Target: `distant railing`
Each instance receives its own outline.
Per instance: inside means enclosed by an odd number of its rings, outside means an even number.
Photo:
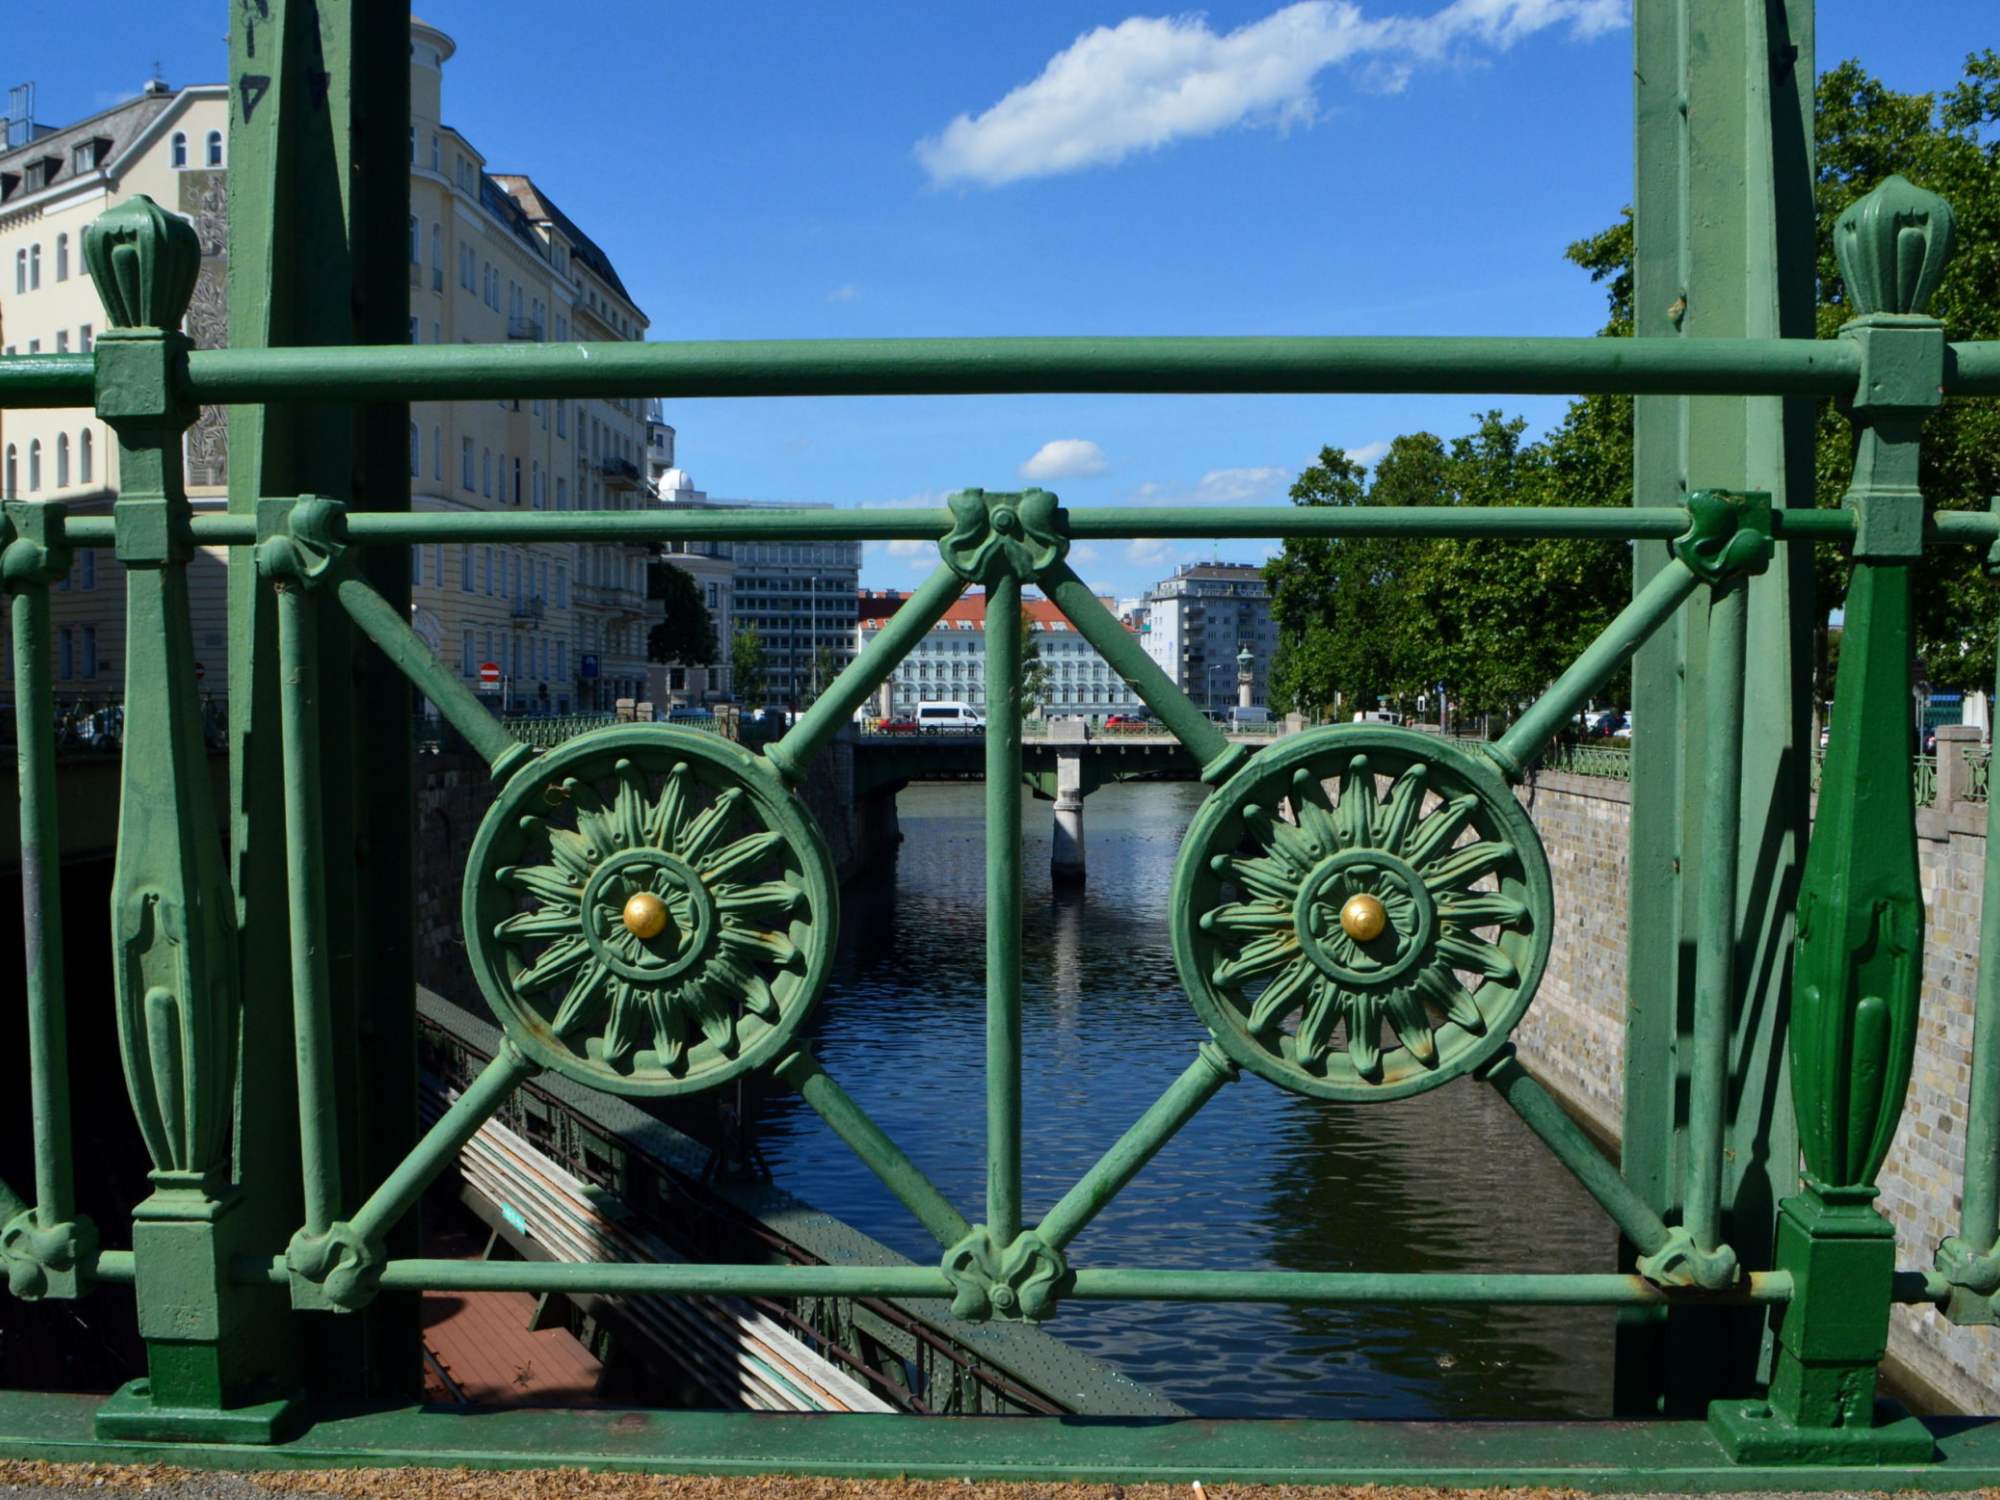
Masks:
[[[551,749],[583,733],[614,723],[614,714],[603,713],[544,716],[516,716],[503,718],[502,724],[518,740],[537,749]]]

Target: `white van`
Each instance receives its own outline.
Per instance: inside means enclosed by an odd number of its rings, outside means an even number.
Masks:
[[[1357,711],[1353,716],[1352,723],[1368,723],[1392,725],[1400,725],[1403,721],[1403,716],[1398,712],[1378,709],[1370,711]]]
[[[953,701],[925,701],[918,705],[917,718],[920,731],[927,733],[984,731],[985,718],[967,703]]]

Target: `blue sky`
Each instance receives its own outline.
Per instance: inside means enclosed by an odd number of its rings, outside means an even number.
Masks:
[[[661,339],[1084,333],[1590,333],[1602,322],[1602,294],[1560,257],[1565,244],[1610,222],[1631,192],[1626,0],[1257,0],[1182,10],[1135,1],[873,0],[860,5],[602,1],[561,11],[519,0],[426,0],[420,12],[460,44],[446,76],[446,114],[502,170],[528,171],[609,250]],[[1551,421],[1559,400],[1395,397],[1123,398],[1087,397],[677,402],[681,462],[712,495],[852,503],[933,498],[960,486],[1019,487],[1035,476],[1072,504],[1276,499],[1323,442],[1366,452],[1401,431],[1462,432],[1485,404]],[[61,124],[135,91],[157,61],[175,84],[222,77],[227,6],[211,0],[154,0],[78,43],[70,0],[8,0],[8,82],[36,79],[41,119]],[[1966,52],[1999,40],[1991,0],[1825,0],[1820,9],[1819,66],[1855,55],[1898,89],[1949,84]],[[1080,572],[1126,593],[1213,549],[1139,543],[1079,549]],[[923,549],[870,548],[864,583],[907,587],[931,565]],[[1263,548],[1237,542],[1219,555],[1254,560]]]

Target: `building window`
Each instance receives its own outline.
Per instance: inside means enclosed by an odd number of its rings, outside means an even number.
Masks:
[[[555,482],[555,510],[565,512],[568,508],[567,483],[565,478],[558,477]]]
[[[431,230],[431,283],[433,291],[441,293],[443,285],[441,224],[433,223]]]
[[[411,264],[421,264],[421,244],[419,219],[412,214],[408,219],[407,252]]]
[[[58,330],[56,337],[56,352],[60,354],[69,352],[69,333],[67,329]]]
[[[492,484],[492,454],[490,448],[482,449],[482,492],[485,497],[491,498],[493,493]]]
[[[538,461],[531,463],[531,508],[538,510],[543,509],[544,492],[543,487],[543,480]]]
[[[432,571],[433,583],[441,590],[445,585],[445,573],[444,544],[435,542],[432,546]]]
[[[176,169],[184,169],[187,165],[187,135],[183,132],[176,132],[171,136],[170,151],[171,166]]]
[[[476,488],[475,477],[473,443],[469,436],[461,439],[461,483],[464,490],[471,491]]]
[[[39,438],[30,441],[28,453],[28,489],[31,493],[41,490],[41,456],[42,446]]]
[[[27,290],[27,251],[25,247],[18,250],[16,256],[16,295],[24,294]]]
[[[422,472],[421,455],[421,439],[419,426],[413,422],[409,424],[409,458],[410,472],[413,477],[420,477]]]
[[[440,171],[441,147],[440,138],[437,132],[432,132],[430,138],[430,169],[435,172]]]
[[[94,334],[92,325],[87,323],[79,326],[79,350],[83,353],[89,353],[93,351],[94,345]]]
[[[512,503],[518,506],[522,500],[522,475],[520,459],[516,457],[513,461]]]
[[[18,497],[18,451],[16,445],[9,444],[5,451],[4,488],[4,498],[12,499]]]
[[[473,631],[468,628],[463,631],[462,642],[462,675],[469,679],[475,676],[476,668]]]
[[[74,675],[74,628],[66,626],[60,630],[59,675],[62,680],[70,680]]]
[[[69,237],[67,233],[58,234],[56,241],[55,266],[55,281],[60,282],[67,281],[69,274]]]
[[[556,568],[555,583],[556,606],[560,609],[567,609],[569,605],[569,588],[568,571],[565,565],[558,564]]]
[[[42,246],[38,241],[30,247],[29,258],[29,290],[38,290],[41,283]]]
[[[442,483],[443,479],[442,441],[441,427],[434,425],[431,445],[434,479]]]
[[[56,442],[56,488],[66,488],[70,481],[70,440],[68,434],[64,433],[58,435]]]
[[[483,592],[490,597],[494,593],[493,562],[491,546],[483,546],[481,550],[481,578]]]
[[[95,562],[96,553],[94,549],[82,549],[80,556],[81,573],[80,586],[84,591],[94,590],[96,580],[95,575],[96,571]]]
[[[460,556],[461,570],[461,588],[463,592],[470,593],[475,592],[474,557],[472,545],[468,543],[462,543]]]
[[[212,130],[206,135],[205,152],[205,162],[209,168],[220,168],[223,164],[223,133],[218,130]]]

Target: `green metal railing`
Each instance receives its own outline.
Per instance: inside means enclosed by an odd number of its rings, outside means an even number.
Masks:
[[[141,197],[106,210],[84,242],[110,325],[93,354],[0,360],[0,408],[93,404],[119,437],[121,493],[110,518],[9,501],[4,555],[17,650],[34,1197],[0,1192],[9,1283],[22,1295],[69,1296],[132,1283],[151,1370],[98,1411],[98,1435],[129,1442],[272,1441],[297,1414],[260,1376],[257,1319],[379,1312],[385,1292],[428,1290],[947,1298],[960,1319],[1045,1321],[1071,1302],[1144,1299],[1622,1306],[1666,1317],[1781,1306],[1767,1398],[1717,1404],[1712,1431],[1743,1462],[1915,1463],[1932,1451],[1924,1428],[1875,1418],[1872,1392],[1893,1302],[1935,1304],[1963,1323],[1993,1322],[2000,1258],[2000,977],[1980,980],[1961,1231],[1930,1270],[1896,1271],[1894,1233],[1870,1204],[1912,1069],[1923,934],[1907,758],[1911,564],[1925,546],[1993,544],[2000,517],[1926,513],[1913,485],[1917,430],[1943,394],[2000,395],[2000,345],[1950,345],[1922,309],[1950,239],[1945,205],[1893,178],[1843,220],[1842,259],[1856,320],[1836,339],[1136,339],[190,349],[179,334],[200,252],[191,227]],[[1764,492],[1708,489],[1634,508],[1063,508],[1052,493],[959,491],[939,510],[404,513],[397,495],[267,497],[229,516],[191,516],[178,457],[197,405],[662,395],[690,397],[1040,391],[1577,391],[1848,400],[1862,449],[1843,509],[1775,509]],[[955,1204],[813,1056],[805,1027],[830,977],[839,901],[827,844],[793,788],[971,584],[1004,619],[1032,583],[1132,688],[1213,789],[1183,839],[1168,907],[1177,974],[1209,1036],[1126,1131],[1038,1215],[1023,1154],[1022,650],[1016,631],[985,632],[985,1092],[984,1202]],[[1371,535],[1630,539],[1644,563],[1632,601],[1497,741],[1469,746],[1394,726],[1352,723],[1246,745],[1172,682],[1064,560],[1083,538]],[[418,639],[369,554],[439,541],[657,541],[682,538],[931,539],[940,563],[818,700],[761,752],[675,724],[613,724],[572,735],[500,719]],[[1079,1236],[1243,1070],[1294,1094],[1373,1106],[1471,1078],[1493,1088],[1620,1226],[1629,1268],[1613,1274],[1088,1264]],[[794,1089],[938,1243],[933,1266],[472,1263],[414,1254],[401,1229],[423,1193],[521,1084],[545,1070],[616,1095],[687,1098],[761,1072]],[[1704,859],[1676,937],[1694,956],[1679,1050],[1679,1172],[1655,1181],[1615,1168],[1513,1057],[1508,1038],[1531,1004],[1554,942],[1554,889],[1539,836],[1513,790],[1635,652],[1682,629],[1695,641],[1688,838]],[[507,1039],[429,1130],[364,1177],[357,1116],[386,1102],[343,1072],[352,891],[337,885],[324,794],[354,748],[322,705],[353,679],[337,642],[371,643],[488,764],[498,793],[467,856],[462,923],[471,972]],[[1803,829],[1803,788],[1790,810],[1744,805],[1751,598],[1770,599],[1772,559],[1796,542],[1840,542],[1853,557],[1834,737],[1797,896],[1789,1084],[1805,1178],[1777,1207],[1776,1249],[1750,1264],[1735,1246],[1759,1241],[1733,1149],[1742,871],[1771,827]],[[48,589],[76,547],[113,548],[128,572],[128,742],[115,885],[116,1018],[128,1090],[156,1189],[135,1212],[130,1251],[101,1249],[75,1198],[48,672]],[[259,826],[282,845],[297,1162],[283,1166],[236,1135],[240,1028],[273,1024],[267,992],[248,1006],[237,888],[221,855],[200,742],[185,567],[197,543],[236,550],[239,618],[269,621],[277,724],[237,725],[241,757],[278,736],[284,774]],[[296,1202],[296,1217],[274,1235],[270,1206]],[[269,1178],[231,1167],[248,1148]]]

